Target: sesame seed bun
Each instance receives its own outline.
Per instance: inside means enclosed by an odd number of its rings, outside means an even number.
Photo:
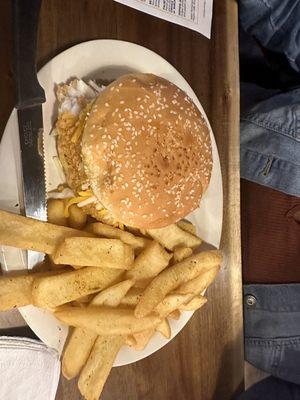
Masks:
[[[114,218],[127,225],[146,229],[163,227],[175,222],[184,217],[199,206],[200,200],[209,183],[212,169],[212,155],[209,131],[203,116],[188,95],[169,81],[151,74],[133,74],[123,76],[112,83],[98,96],[87,119],[82,138],[82,158],[86,174],[95,195]]]

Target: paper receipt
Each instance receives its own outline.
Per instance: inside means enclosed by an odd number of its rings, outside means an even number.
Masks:
[[[213,0],[114,0],[123,4],[159,18],[169,21],[196,31],[210,39],[212,18]]]

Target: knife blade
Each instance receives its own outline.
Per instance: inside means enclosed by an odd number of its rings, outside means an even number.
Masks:
[[[38,23],[41,0],[13,0],[14,44],[14,74],[16,86],[16,105],[18,117],[22,174],[22,198],[19,203],[23,205],[25,216],[46,221],[47,219],[47,209],[45,175],[43,148],[43,124],[42,103],[45,102],[45,94],[37,79],[36,62],[36,48]],[[31,268],[44,258],[44,254],[29,251],[27,256],[28,268]]]

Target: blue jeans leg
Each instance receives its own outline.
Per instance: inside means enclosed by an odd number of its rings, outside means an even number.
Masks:
[[[300,400],[300,386],[292,383],[281,380],[271,376],[263,380],[252,386],[245,392],[240,395],[236,400]]]

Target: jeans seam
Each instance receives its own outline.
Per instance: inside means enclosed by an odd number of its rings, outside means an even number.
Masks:
[[[257,346],[266,347],[270,348],[279,346],[281,348],[286,346],[295,345],[300,345],[300,337],[297,337],[293,336],[295,337],[285,338],[257,338],[245,337],[245,342],[247,342],[247,344]]]
[[[241,145],[241,149],[244,150],[260,155],[266,157],[273,157],[273,161],[272,165],[276,160],[280,161],[288,163],[286,164],[291,164],[291,165],[299,167],[300,165],[300,164],[297,164],[289,160],[286,160],[282,158],[278,157],[273,154],[265,154],[252,149],[247,147],[248,146]]]
[[[252,119],[250,114],[248,114],[248,117],[241,117],[241,121],[245,121],[261,127],[268,130],[273,131],[279,134],[289,138],[299,143],[300,141],[300,137],[298,140],[297,136],[298,134],[299,133],[294,130],[289,131],[291,130],[286,129],[286,133],[284,128],[279,126],[268,123],[264,123],[258,122],[253,116]],[[288,132],[292,132],[293,134],[294,135],[289,135]]]

